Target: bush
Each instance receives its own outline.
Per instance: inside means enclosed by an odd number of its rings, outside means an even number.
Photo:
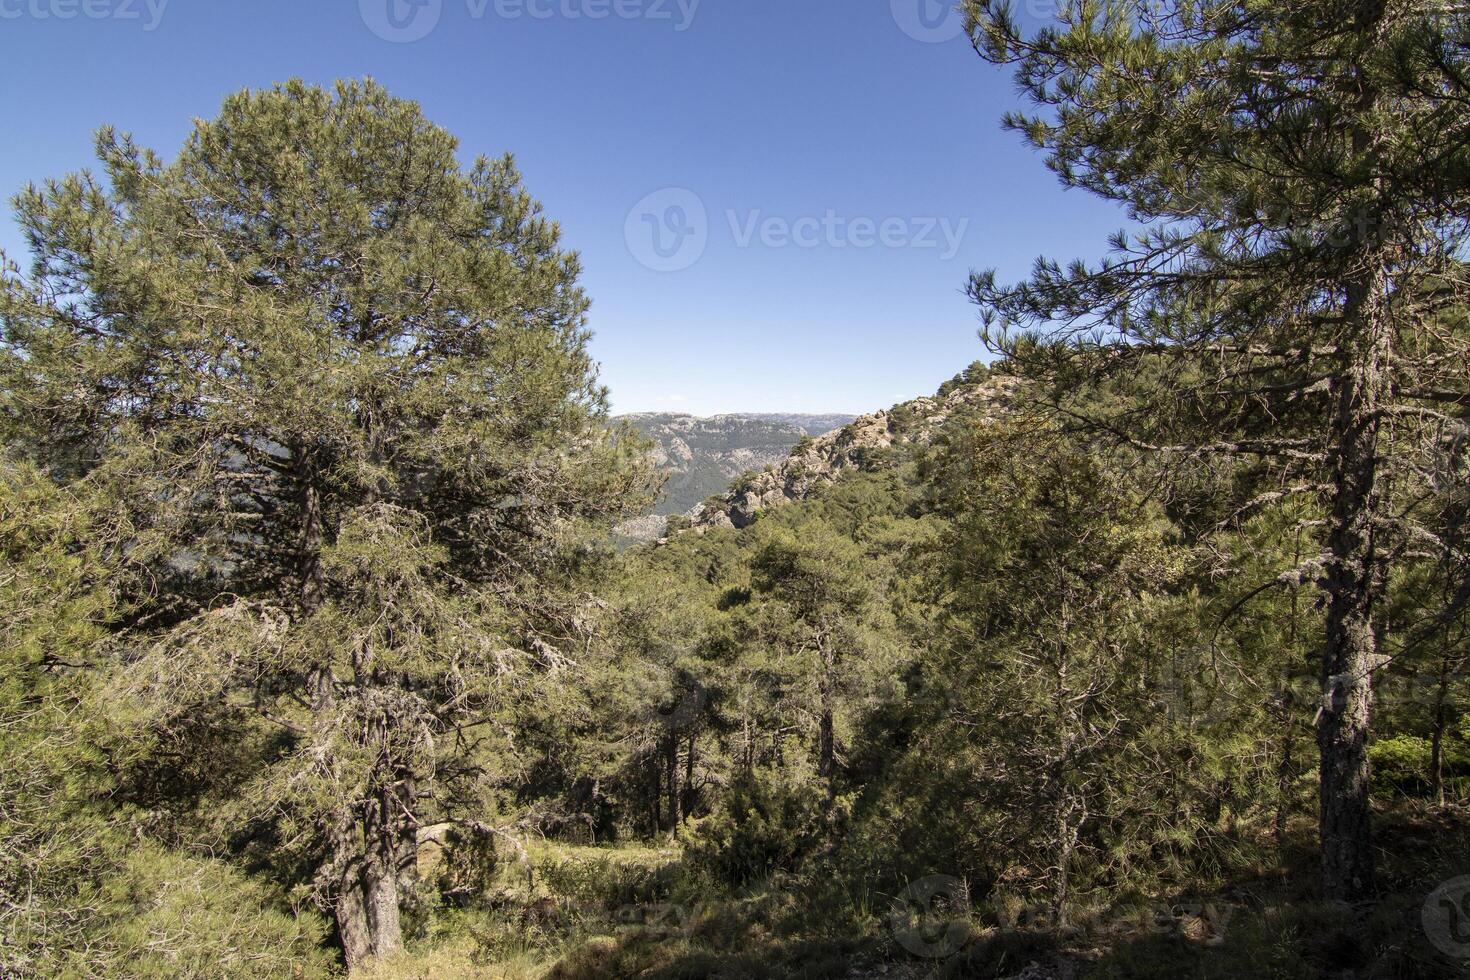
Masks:
[[[823,836],[822,790],[815,785],[792,783],[773,775],[755,774],[734,782],[723,806],[701,824],[690,842],[689,855],[694,865],[708,870],[717,880],[734,885],[744,884],[779,871],[795,872],[820,844]]]
[[[1393,792],[1416,795],[1425,791],[1429,783],[1431,760],[1431,743],[1427,739],[1406,735],[1399,735],[1374,742],[1370,747],[1374,789],[1380,792]]]

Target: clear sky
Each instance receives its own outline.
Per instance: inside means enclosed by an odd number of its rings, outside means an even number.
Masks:
[[[530,188],[584,259],[597,355],[617,411],[868,411],[928,392],[981,354],[976,314],[961,292],[970,269],[995,266],[1009,280],[1023,275],[1036,254],[1095,258],[1125,217],[1111,206],[1060,188],[1037,154],[999,127],[999,116],[1017,102],[1010,74],[980,61],[937,0],[0,0],[0,77],[6,92],[0,186],[8,197],[25,183],[90,165],[92,131],[112,123],[168,157],[177,150],[193,118],[213,116],[224,94],[297,76],[313,82],[371,75],[461,138],[462,158],[513,151]],[[24,262],[21,239],[7,211],[0,246]],[[1042,17],[1048,0],[1022,0],[1022,17]]]

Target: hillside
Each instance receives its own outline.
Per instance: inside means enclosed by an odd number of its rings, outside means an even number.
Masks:
[[[702,501],[691,514],[691,528],[700,533],[713,527],[747,527],[761,510],[808,498],[815,488],[835,481],[848,471],[862,471],[880,465],[887,451],[896,446],[927,444],[956,411],[971,406],[989,414],[1004,411],[1012,402],[1019,380],[1003,375],[987,378],[977,373],[946,384],[936,395],[916,398],[888,409],[861,416],[839,429],[800,442],[777,464],[743,475],[718,501]]]
[[[640,413],[620,417],[656,443],[652,459],[667,478],[662,495],[648,516],[621,526],[618,531],[626,537],[644,539],[658,535],[668,515],[686,513],[711,496],[725,494],[732,480],[746,472],[780,464],[802,439],[815,432],[824,432],[852,421],[853,416],[786,414],[744,415],[731,414],[705,418],[665,413]]]
[[[806,436],[819,436],[840,428],[850,423],[857,417],[856,413],[803,414],[799,413],[745,413],[747,418],[787,425],[800,429]]]

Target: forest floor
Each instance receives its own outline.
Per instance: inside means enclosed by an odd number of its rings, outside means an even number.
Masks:
[[[404,957],[383,966],[372,980],[464,977],[473,980],[598,980],[627,977],[654,980],[763,980],[772,976],[829,980],[956,980],[973,977],[1018,980],[1108,980],[1139,977],[1234,979],[1257,977],[1344,979],[1470,977],[1470,931],[1447,905],[1438,920],[1435,897],[1449,896],[1470,914],[1470,880],[1437,894],[1440,884],[1470,873],[1470,810],[1402,804],[1381,813],[1377,828],[1381,897],[1359,909],[1315,900],[1315,861],[1309,822],[1290,827],[1283,866],[1259,869],[1164,897],[1147,912],[1096,917],[1066,930],[1036,923],[1002,926],[990,909],[916,925],[882,908],[863,911],[814,907],[798,882],[774,879],[729,895],[710,896],[688,877],[678,847],[586,847],[541,843],[497,874],[497,889],[472,910],[437,919]]]

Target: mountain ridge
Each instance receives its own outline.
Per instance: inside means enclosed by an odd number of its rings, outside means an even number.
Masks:
[[[975,365],[940,388],[934,396],[923,396],[859,417],[843,427],[796,443],[785,459],[758,472],[743,473],[723,496],[707,499],[690,511],[688,530],[702,534],[715,527],[748,527],[762,510],[806,499],[820,487],[834,482],[846,472],[870,470],[882,466],[885,451],[901,445],[927,445],[953,414],[964,409],[974,409],[992,417],[1008,411],[1022,382],[1014,376],[991,373],[981,365]]]
[[[744,473],[780,463],[796,445],[816,432],[851,421],[855,416],[835,414],[777,413],[732,413],[703,417],[674,412],[641,412],[616,416],[655,444],[648,455],[665,477],[665,485],[649,513],[620,525],[616,532],[623,538],[648,541],[662,533],[668,517],[687,514],[704,499],[725,493],[732,481]]]

